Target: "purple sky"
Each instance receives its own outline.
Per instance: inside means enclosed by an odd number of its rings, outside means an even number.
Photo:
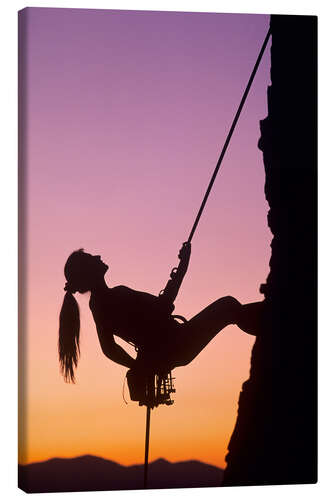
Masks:
[[[28,304],[29,416],[40,415],[51,386],[54,394],[51,405],[61,406],[69,388],[63,384],[58,372],[56,346],[57,320],[64,287],[63,266],[70,252],[81,247],[92,253],[99,253],[110,266],[108,277],[110,286],[121,284],[157,294],[167,281],[171,267],[177,264],[178,249],[187,238],[229,128],[268,28],[269,15],[244,15],[59,9],[37,9],[26,10],[28,26],[27,49],[27,132],[28,146],[26,158],[28,200]],[[258,149],[259,123],[267,114],[266,92],[269,82],[269,51],[267,49],[194,239],[191,265],[176,303],[176,313],[190,317],[213,300],[225,295],[233,295],[243,302],[263,299],[258,291],[268,272],[271,236],[267,226],[262,155]],[[196,458],[223,465],[225,447],[233,427],[239,390],[248,373],[250,351],[254,339],[229,326],[224,334],[215,339],[191,366],[177,370],[177,383],[184,389],[168,416],[161,410],[161,426],[173,415],[184,424],[177,439],[177,448],[187,450],[187,444],[180,441],[188,423],[187,415],[198,410],[192,381],[204,392],[207,385],[218,398],[214,403],[217,417],[210,443],[205,446],[212,454],[202,454],[202,445],[181,458]],[[92,400],[98,413],[104,393],[109,395],[117,408],[122,404],[118,397],[125,371],[99,355],[97,338],[87,305],[88,297],[78,297],[82,314],[82,356],[78,376],[82,393],[70,393],[74,409],[92,403],[86,399],[84,381],[95,377],[99,388]],[[40,442],[41,431],[28,418],[29,448],[23,460],[65,454],[78,454],[81,449],[72,445],[72,452],[57,440],[59,430],[50,413],[45,418],[44,449]],[[126,418],[137,418],[136,409],[124,407],[113,418],[121,423]],[[223,437],[219,435],[218,412],[222,406],[226,417]],[[180,454],[174,450],[165,454],[165,443],[155,454],[172,460]],[[141,440],[131,450],[129,464],[139,458]],[[101,381],[98,372],[105,369],[112,373],[112,380]],[[82,450],[103,454],[98,447],[91,448],[83,442]],[[103,455],[124,463],[121,453]],[[194,403],[192,408],[182,406],[181,399]],[[69,410],[68,421],[74,418]],[[120,440],[115,449],[122,449]]]

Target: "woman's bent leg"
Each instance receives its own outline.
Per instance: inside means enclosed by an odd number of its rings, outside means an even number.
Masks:
[[[217,300],[203,310],[191,319],[186,324],[179,326],[179,336],[176,342],[175,357],[175,366],[183,366],[189,364],[220,331],[228,325],[235,324],[244,331],[253,335],[257,334],[257,327],[260,321],[262,302],[250,304],[242,305],[234,297],[228,296]]]
[[[251,303],[242,305],[240,313],[237,322],[237,326],[242,330],[247,333],[251,335],[258,335],[260,331],[262,316],[263,301],[259,302]]]
[[[242,306],[235,298],[229,296],[218,299],[184,324],[179,327],[179,336],[176,342],[176,350],[175,354],[176,366],[181,366],[186,365],[191,362],[222,329],[231,324],[236,323],[238,317]]]

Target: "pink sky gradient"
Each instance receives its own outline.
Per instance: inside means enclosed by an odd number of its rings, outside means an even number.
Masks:
[[[164,286],[172,267],[177,265],[177,251],[188,236],[235,112],[268,28],[269,15],[204,14],[32,8],[24,11],[28,29],[26,50],[27,148],[24,167],[27,173],[27,316],[26,320],[27,356],[27,440],[20,450],[20,463],[56,457],[92,453],[125,464],[143,462],[145,412],[134,403],[123,404],[122,385],[126,370],[103,357],[88,306],[89,296],[77,296],[81,310],[81,356],[75,386],[65,384],[60,376],[57,357],[58,317],[64,291],[63,266],[70,252],[81,247],[100,256],[111,266],[107,276],[109,287],[120,284],[157,294]],[[267,206],[264,196],[264,170],[261,153],[258,149],[259,123],[267,114],[266,92],[269,82],[269,53],[267,49],[193,241],[190,268],[176,302],[176,312],[189,318],[212,301],[224,295],[232,295],[242,302],[260,301],[259,287],[268,274],[271,235],[266,222]],[[196,459],[224,467],[226,449],[235,421],[239,391],[248,374],[251,349],[254,339],[234,327],[227,327],[189,366],[175,370],[177,392],[173,407],[160,407],[152,413],[150,460],[163,456],[170,461]]]

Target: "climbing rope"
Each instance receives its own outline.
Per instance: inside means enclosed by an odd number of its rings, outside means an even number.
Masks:
[[[151,410],[150,406],[147,406],[146,413],[146,428],[145,447],[145,451],[144,472],[144,489],[148,488],[147,487],[148,481],[148,461],[149,447],[150,427],[150,414]]]
[[[192,228],[189,237],[187,241],[191,242],[192,239],[195,232],[203,211],[217,175],[219,171],[221,164],[226,152],[232,136],[240,115],[249,92],[253,81],[265,50],[269,39],[271,34],[271,29],[269,28],[256,62],[250,77],[242,98],[229,131],[216,166],[207,189],[201,205]]]

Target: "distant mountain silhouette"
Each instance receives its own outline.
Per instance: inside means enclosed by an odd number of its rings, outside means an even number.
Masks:
[[[115,462],[91,455],[85,455],[68,459],[54,458],[47,461],[25,465],[19,465],[19,487],[26,492],[32,493],[111,490],[138,489],[143,488],[143,465],[123,466]],[[223,478],[223,469],[197,461],[188,461],[173,463],[161,458],[149,464],[148,481],[148,488],[214,487],[221,486]]]

